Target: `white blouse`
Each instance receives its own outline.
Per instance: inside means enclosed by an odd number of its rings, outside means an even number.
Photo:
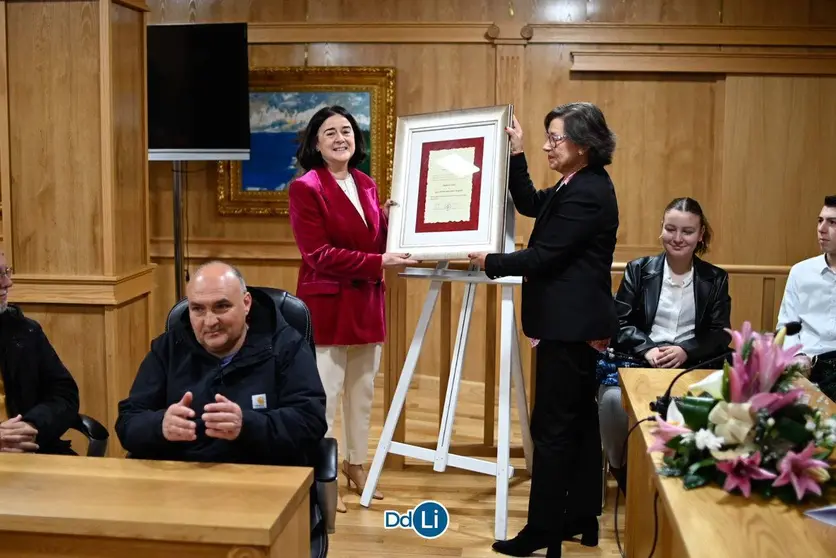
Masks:
[[[354,180],[349,172],[346,179],[335,179],[337,183],[352,203],[357,210],[364,222],[368,225],[359,197],[358,191]]]
[[[674,274],[665,260],[662,286],[658,305],[653,325],[649,337],[656,343],[679,343],[695,336],[695,323],[696,319],[695,296],[693,286],[693,266],[687,273],[680,275]]]

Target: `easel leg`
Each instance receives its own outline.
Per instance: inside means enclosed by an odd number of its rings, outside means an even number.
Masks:
[[[517,408],[520,425],[527,471],[531,474],[533,457],[533,444],[530,431],[530,421],[528,411],[527,397],[524,379],[522,372],[521,354],[519,344],[518,332],[514,326],[512,338],[512,354],[513,358],[512,369],[512,378],[516,396]]]
[[[404,405],[409,387],[416,368],[421,349],[442,285],[442,281],[432,281],[430,287],[404,365],[378,445],[360,502],[362,506],[368,507],[375,492],[386,457],[388,455],[395,429]],[[446,267],[446,263],[438,265],[439,269]]]
[[[453,355],[440,428],[433,469],[438,472],[442,472],[446,470],[450,445],[452,436],[459,389],[470,324],[475,300],[476,284],[468,283],[465,288]]]
[[[496,540],[505,540],[507,533],[507,517],[509,482],[510,450],[510,399],[513,338],[515,334],[514,293],[513,288],[509,286],[503,286],[501,290],[502,294],[500,313],[500,365],[497,454],[496,486],[495,535]]]

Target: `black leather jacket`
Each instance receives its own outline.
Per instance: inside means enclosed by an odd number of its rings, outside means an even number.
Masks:
[[[614,349],[641,359],[648,350],[658,345],[649,338],[654,321],[661,292],[664,271],[665,253],[658,255],[639,258],[628,263],[620,286],[616,295],[616,310],[621,325]],[[696,315],[695,337],[678,344],[687,353],[686,367],[727,352],[731,337],[725,329],[730,327],[731,298],[729,293],[727,272],[694,256],[694,272],[693,279]]]

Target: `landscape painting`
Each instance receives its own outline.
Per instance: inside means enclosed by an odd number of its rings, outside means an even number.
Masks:
[[[293,179],[304,172],[296,163],[296,153],[302,133],[311,117],[321,108],[334,105],[343,106],[355,117],[365,140],[369,157],[358,168],[373,177],[378,185],[381,199],[386,199],[390,188],[394,133],[394,70],[390,68],[310,67],[306,68],[270,68],[250,70],[250,115],[251,153],[248,161],[223,161],[218,164],[218,209],[220,214],[286,215],[288,211],[287,190]]]

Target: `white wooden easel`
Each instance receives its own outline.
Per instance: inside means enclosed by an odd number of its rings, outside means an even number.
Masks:
[[[522,371],[514,305],[514,286],[521,284],[521,278],[514,277],[492,280],[472,266],[466,271],[448,270],[448,261],[438,262],[434,270],[422,268],[408,268],[400,275],[408,278],[429,279],[431,283],[397,386],[360,501],[362,506],[369,507],[378,483],[386,457],[390,453],[432,462],[434,471],[443,472],[448,465],[496,477],[495,539],[504,540],[507,534],[507,515],[509,482],[515,473],[510,463],[510,441],[511,381],[516,389],[516,400],[522,431],[526,468],[530,473],[533,454],[526,394]],[[449,453],[460,382],[477,284],[501,284],[500,328],[500,360],[497,458],[495,462]],[[437,445],[435,450],[392,441],[416,367],[418,359],[442,285],[446,281],[466,283]],[[505,252],[514,251],[514,206],[509,196],[505,221]]]

